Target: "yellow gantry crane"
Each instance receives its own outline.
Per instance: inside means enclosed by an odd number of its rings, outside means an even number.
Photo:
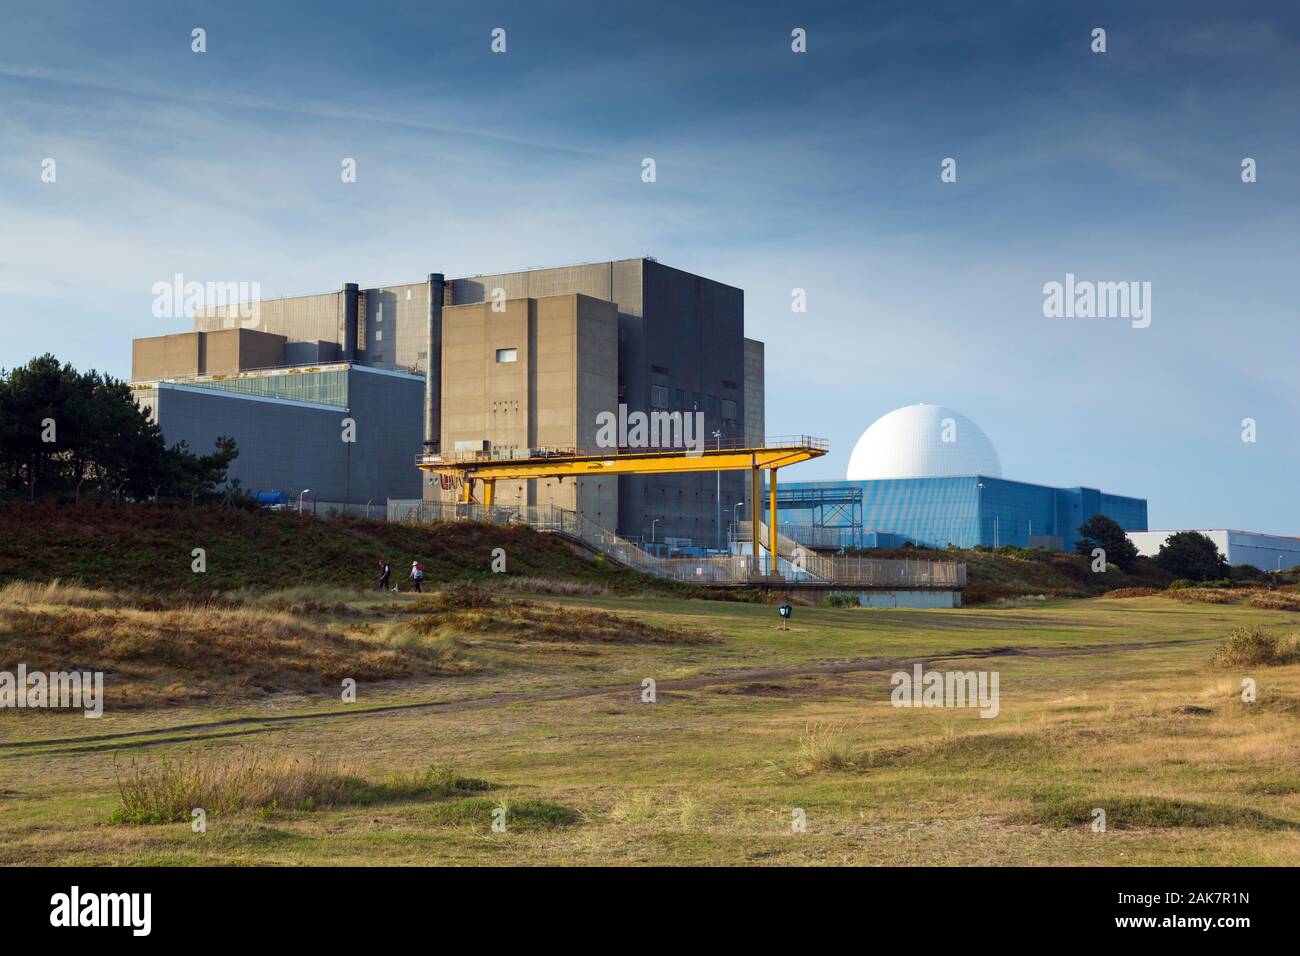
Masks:
[[[486,508],[494,505],[495,481],[632,474],[663,474],[750,469],[755,512],[761,509],[762,489],[759,471],[769,470],[769,550],[775,570],[777,550],[777,469],[825,455],[830,444],[824,439],[803,435],[764,439],[762,446],[750,447],[742,439],[716,443],[715,447],[691,449],[672,448],[583,450],[571,449],[485,450],[445,454],[428,453],[417,456],[416,465],[426,472],[457,477],[461,482],[462,503],[474,502],[473,490],[476,480],[482,484],[481,502]],[[756,561],[760,551],[760,522],[751,514],[753,553]]]

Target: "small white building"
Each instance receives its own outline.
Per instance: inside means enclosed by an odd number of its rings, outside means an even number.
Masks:
[[[1300,538],[1228,529],[1182,529],[1195,531],[1211,539],[1230,565],[1252,565],[1264,571],[1288,570],[1300,564]],[[1126,534],[1142,555],[1154,557],[1170,535],[1178,532],[1174,530],[1131,531]]]

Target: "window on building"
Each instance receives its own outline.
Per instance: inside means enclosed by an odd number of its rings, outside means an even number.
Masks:
[[[733,422],[736,420],[738,411],[737,403],[733,400],[725,399],[722,402],[722,417],[724,421]]]
[[[717,401],[716,396],[709,394],[705,396],[705,411],[710,414],[716,413],[717,409]]]
[[[517,348],[496,349],[496,362],[500,364],[517,362]]]
[[[685,401],[685,391],[682,389],[674,389],[674,407],[681,408]]]
[[[650,388],[650,403],[652,407],[667,409],[669,400],[668,390],[665,386],[653,385]]]
[[[375,341],[382,341],[382,334],[383,334],[382,330],[376,330],[375,335]]]

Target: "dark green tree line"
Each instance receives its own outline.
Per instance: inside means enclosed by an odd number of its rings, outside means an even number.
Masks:
[[[0,370],[0,493],[27,497],[93,494],[138,500],[157,497],[209,498],[226,488],[229,464],[239,455],[233,438],[220,437],[212,454],[196,455],[182,442],[167,448],[161,432],[135,400],[128,384],[96,371],[80,372],[47,353],[14,370]]]

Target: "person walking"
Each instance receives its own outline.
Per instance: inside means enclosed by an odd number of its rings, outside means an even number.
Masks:
[[[391,570],[389,564],[386,560],[379,561],[380,571],[378,582],[378,587],[381,591],[387,589],[389,583]]]
[[[424,570],[422,565],[417,561],[413,561],[411,569],[410,576],[414,583],[414,588],[417,593],[422,593],[422,583],[424,576]]]

